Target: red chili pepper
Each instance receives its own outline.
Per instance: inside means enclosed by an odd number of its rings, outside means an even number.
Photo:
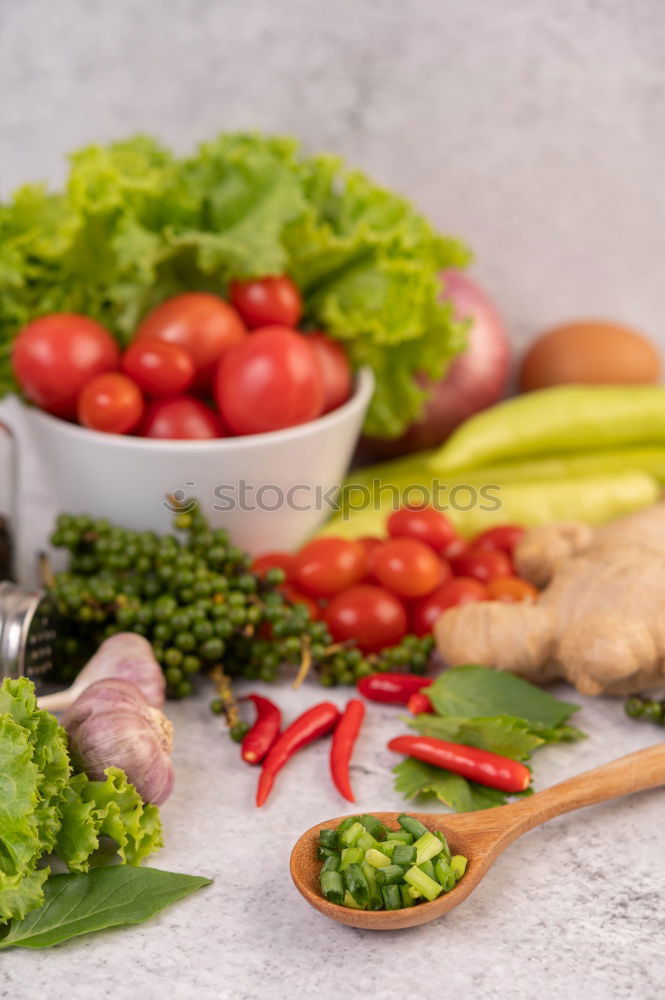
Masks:
[[[329,702],[322,702],[305,711],[288,726],[274,744],[265,759],[258,784],[256,802],[259,807],[264,804],[272,788],[276,775],[293,754],[309,743],[331,731],[337,724],[340,718],[340,713],[336,706]]]
[[[255,694],[249,694],[244,700],[252,700],[257,712],[256,720],[253,725],[242,740],[241,749],[241,757],[250,764],[259,764],[266,755],[278,737],[281,725],[281,713],[279,709],[273,702],[266,698]]]
[[[487,751],[476,748],[422,736],[402,736],[391,740],[387,748],[451,771],[477,783],[509,793],[523,792],[531,782],[531,774],[527,767],[518,761]]]
[[[351,788],[349,774],[349,766],[353,750],[365,713],[365,704],[358,699],[351,699],[347,704],[345,711],[335,730],[330,755],[330,764],[333,781],[342,796],[353,804],[355,799]]]
[[[358,689],[362,695],[370,700],[385,703],[406,705],[413,694],[432,683],[432,679],[415,674],[401,673],[376,673],[360,679],[357,685]]]
[[[409,712],[415,715],[423,713],[434,713],[434,708],[432,703],[426,693],[421,690],[411,695],[408,701],[407,706]]]

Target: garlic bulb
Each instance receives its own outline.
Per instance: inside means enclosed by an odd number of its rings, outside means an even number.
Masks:
[[[151,644],[142,636],[127,632],[111,636],[100,645],[97,651],[82,669],[69,689],[41,697],[39,701],[39,707],[54,712],[68,708],[90,685],[97,681],[112,678],[129,681],[140,689],[150,705],[160,709],[165,703],[165,679],[161,668],[154,656]]]
[[[71,756],[76,766],[94,780],[103,780],[106,767],[114,766],[122,769],[145,801],[160,805],[167,799],[173,789],[174,773],[171,757],[173,726],[160,710],[150,706],[137,686],[125,680],[113,678],[92,683],[63,715],[62,724],[68,732]]]

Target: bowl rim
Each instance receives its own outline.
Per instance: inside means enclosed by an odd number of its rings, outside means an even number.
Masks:
[[[248,435],[200,440],[178,439],[158,439],[102,432],[87,428],[55,416],[32,405],[23,404],[31,419],[76,440],[84,440],[105,447],[123,446],[138,453],[146,450],[167,452],[176,448],[184,448],[189,452],[215,451],[220,453],[261,448],[271,444],[281,444],[309,437],[338,424],[366,409],[371,399],[375,385],[374,373],[369,366],[364,366],[355,373],[353,392],[347,401],[335,409],[311,421],[274,431]]]

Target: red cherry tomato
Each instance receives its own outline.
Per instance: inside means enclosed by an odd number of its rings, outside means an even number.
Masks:
[[[298,603],[303,604],[307,607],[312,620],[319,620],[321,617],[321,609],[318,603],[311,597],[289,583],[285,583],[279,587],[281,591],[291,603]]]
[[[484,583],[492,579],[513,575],[513,567],[510,559],[502,552],[491,550],[478,550],[470,547],[466,552],[451,560],[451,566],[455,576],[472,577]]]
[[[517,577],[500,577],[489,581],[487,585],[488,597],[491,600],[496,600],[506,602],[535,601],[538,596],[538,592],[536,588],[527,581]]]
[[[365,560],[365,579],[369,580],[373,580],[374,578],[370,568],[373,555],[384,543],[383,539],[376,536],[364,536],[355,540],[363,549]]]
[[[215,391],[218,408],[224,420],[234,433],[241,435],[267,432],[308,422],[321,414],[323,403],[323,388],[321,375],[312,350],[303,336],[284,327],[274,326],[260,329],[228,351],[222,359],[217,373]]]
[[[430,634],[433,630],[435,624],[440,616],[447,608],[488,599],[488,588],[475,579],[459,577],[448,581],[429,595],[414,603],[412,610],[411,627],[413,632],[419,636]]]
[[[286,276],[278,276],[240,282],[233,282],[231,286],[231,301],[249,328],[253,329],[275,324],[290,327],[296,327],[302,315],[302,301],[299,291],[291,279]]]
[[[200,440],[224,437],[223,427],[216,413],[197,398],[189,396],[182,396],[174,399],[156,401],[150,406],[141,432],[143,436],[158,439],[183,439]]]
[[[121,359],[121,369],[137,383],[141,390],[152,397],[171,397],[182,394],[192,385],[195,375],[195,367],[191,356],[185,349],[175,344],[156,340],[152,341],[146,340],[135,342],[127,348]]]
[[[472,540],[471,545],[473,549],[501,551],[511,557],[515,547],[525,534],[525,528],[517,525],[501,525],[487,530],[481,533]]]
[[[388,534],[392,537],[401,537],[414,538],[427,544],[436,551],[440,552],[457,537],[455,530],[449,520],[439,511],[431,507],[403,507],[390,515],[387,524]]]
[[[325,537],[314,540],[303,547],[295,558],[295,581],[302,590],[317,596],[330,596],[359,581],[366,573],[366,560],[363,548],[356,542],[334,537]]]
[[[195,390],[204,392],[210,389],[215,369],[220,357],[233,346],[244,340],[246,336],[245,326],[235,309],[217,295],[200,292],[193,292],[176,296],[167,300],[147,315],[140,325],[136,335],[136,340],[157,340],[180,346],[190,354],[196,370]]]
[[[369,585],[356,585],[341,592],[333,597],[324,612],[324,620],[334,640],[340,642],[354,640],[364,653],[371,653],[397,644],[405,634],[407,629],[407,618],[405,609],[399,600],[392,594],[383,588]]]
[[[12,363],[14,375],[27,398],[48,412],[67,419],[76,419],[77,399],[82,388],[93,376],[118,368],[119,348],[110,333],[99,324],[85,316],[61,313],[44,316],[29,323],[19,332],[12,349]]]
[[[108,433],[127,434],[138,426],[144,411],[144,401],[139,387],[128,376],[114,372],[110,372],[95,376],[84,386],[79,395],[77,408],[79,422],[88,428]]]
[[[373,554],[370,566],[371,572],[382,585],[394,593],[407,598],[418,598],[432,592],[450,572],[449,568],[439,560],[431,548],[423,542],[412,538],[395,538],[387,541]]]
[[[280,568],[285,574],[285,582],[292,582],[295,577],[295,558],[291,553],[277,551],[266,553],[257,557],[253,561],[251,567],[252,572],[260,576],[264,576],[267,570],[274,568]]]
[[[460,536],[453,536],[449,542],[443,547],[440,554],[450,561],[466,552],[470,547],[468,542]]]
[[[324,397],[323,413],[326,413],[335,409],[347,401],[351,393],[352,381],[351,369],[344,350],[340,344],[332,340],[323,333],[316,332],[307,335],[307,340],[314,352],[320,367],[323,381]]]

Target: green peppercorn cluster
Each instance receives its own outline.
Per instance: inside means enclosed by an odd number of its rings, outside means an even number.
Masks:
[[[659,700],[642,696],[631,696],[626,701],[624,706],[626,714],[630,717],[636,719],[642,719],[653,722],[665,727],[665,699]]]
[[[228,675],[274,682],[284,665],[300,666],[306,659],[324,686],[353,682],[369,673],[398,669],[424,673],[433,645],[430,637],[407,636],[399,645],[375,655],[365,656],[352,644],[334,644],[324,622],[313,621],[305,604],[290,602],[279,589],[285,578],[282,570],[274,568],[260,577],[250,571],[251,557],[233,544],[224,530],[211,530],[199,509],[174,515],[174,535],[131,531],[85,515],[60,515],[50,542],[69,551],[68,569],[55,575],[48,594],[62,626],[56,656],[61,679],[70,679],[102,640],[124,630],[147,636],[164,671],[170,697],[183,698],[192,692],[192,677],[204,669],[220,664]]]

